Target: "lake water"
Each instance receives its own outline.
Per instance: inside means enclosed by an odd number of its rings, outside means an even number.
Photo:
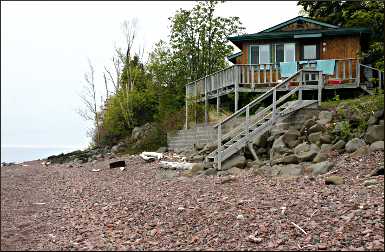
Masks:
[[[47,158],[48,156],[61,154],[62,153],[66,153],[77,150],[76,148],[46,148],[26,147],[1,147],[1,162],[21,162],[34,160]]]

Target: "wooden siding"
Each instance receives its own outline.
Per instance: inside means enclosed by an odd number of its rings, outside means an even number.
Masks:
[[[293,23],[279,29],[278,31],[285,31],[302,30],[308,30],[321,29],[324,28],[319,25],[313,23],[305,22],[301,24],[297,22],[295,23]]]

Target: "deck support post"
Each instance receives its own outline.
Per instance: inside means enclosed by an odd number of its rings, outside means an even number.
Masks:
[[[379,83],[379,88],[382,89],[382,75],[381,71],[378,71]]]
[[[195,127],[197,127],[198,121],[198,117],[197,119],[198,113],[197,115],[198,103],[198,88],[197,84],[198,84],[196,81],[195,86],[195,112],[194,110],[195,114]]]
[[[204,86],[205,90],[205,124],[207,127],[208,123],[208,104],[207,89],[207,78],[205,78]]]
[[[357,61],[356,66],[356,84],[358,88],[360,85],[360,63],[361,62]]]
[[[186,90],[185,103],[185,129],[188,129],[188,86],[186,86]]]
[[[217,170],[221,170],[222,153],[221,152],[221,141],[222,143],[221,139],[222,135],[221,130],[222,125],[220,123],[218,126],[218,131],[217,148]]]
[[[318,87],[318,106],[322,105],[321,104],[322,97],[323,81],[323,76],[322,71],[319,72]]]
[[[220,100],[219,89],[217,89],[217,115],[218,119],[220,115]]]
[[[238,108],[239,93],[238,91],[239,87],[239,83],[235,83],[235,107],[234,111],[235,109],[234,113],[235,112],[239,109]]]
[[[259,159],[253,147],[253,144],[249,142],[247,145],[248,148],[254,159],[254,160],[259,161]]]
[[[274,88],[273,93],[273,101],[272,116],[272,121],[274,121],[276,116],[276,88]]]
[[[300,80],[299,84],[300,88],[298,92],[298,100],[302,100],[302,95],[303,79],[303,71],[301,71],[300,74]]]

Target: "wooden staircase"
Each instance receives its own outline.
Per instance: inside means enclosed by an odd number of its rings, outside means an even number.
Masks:
[[[314,70],[302,69],[295,73],[251,102],[213,127],[217,129],[218,136],[217,139],[217,149],[215,150],[206,157],[206,162],[213,162],[217,169],[221,171],[221,163],[243,148],[248,146],[255,159],[258,158],[252,148],[251,143],[256,136],[262,134],[270,129],[276,122],[284,119],[293,113],[301,109],[321,102],[321,93],[323,86],[322,72]],[[312,85],[313,89],[318,90],[318,100],[302,100],[302,91],[304,88],[304,73],[314,73],[317,77],[318,85]],[[265,100],[272,95],[272,101],[270,105],[255,114],[255,116],[250,116],[251,109],[257,109],[256,105]],[[222,135],[222,130],[229,122],[234,119],[242,118],[242,122],[228,132]],[[285,86],[291,91],[281,97],[277,101],[277,90]],[[299,85],[291,88],[288,84],[294,81],[298,81]],[[289,100],[297,93],[298,100]],[[307,85],[307,90],[310,88]]]

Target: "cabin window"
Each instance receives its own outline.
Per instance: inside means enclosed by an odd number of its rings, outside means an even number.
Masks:
[[[303,59],[306,60],[312,60],[317,59],[317,47],[314,43],[314,45],[304,45],[303,48]]]
[[[270,52],[270,45],[260,45],[259,48],[259,63],[262,64],[271,63]]]
[[[259,64],[259,46],[250,46],[250,64]]]
[[[286,43],[284,44],[276,44],[275,47],[275,61],[276,63],[283,62],[291,61],[295,61],[295,43]]]

